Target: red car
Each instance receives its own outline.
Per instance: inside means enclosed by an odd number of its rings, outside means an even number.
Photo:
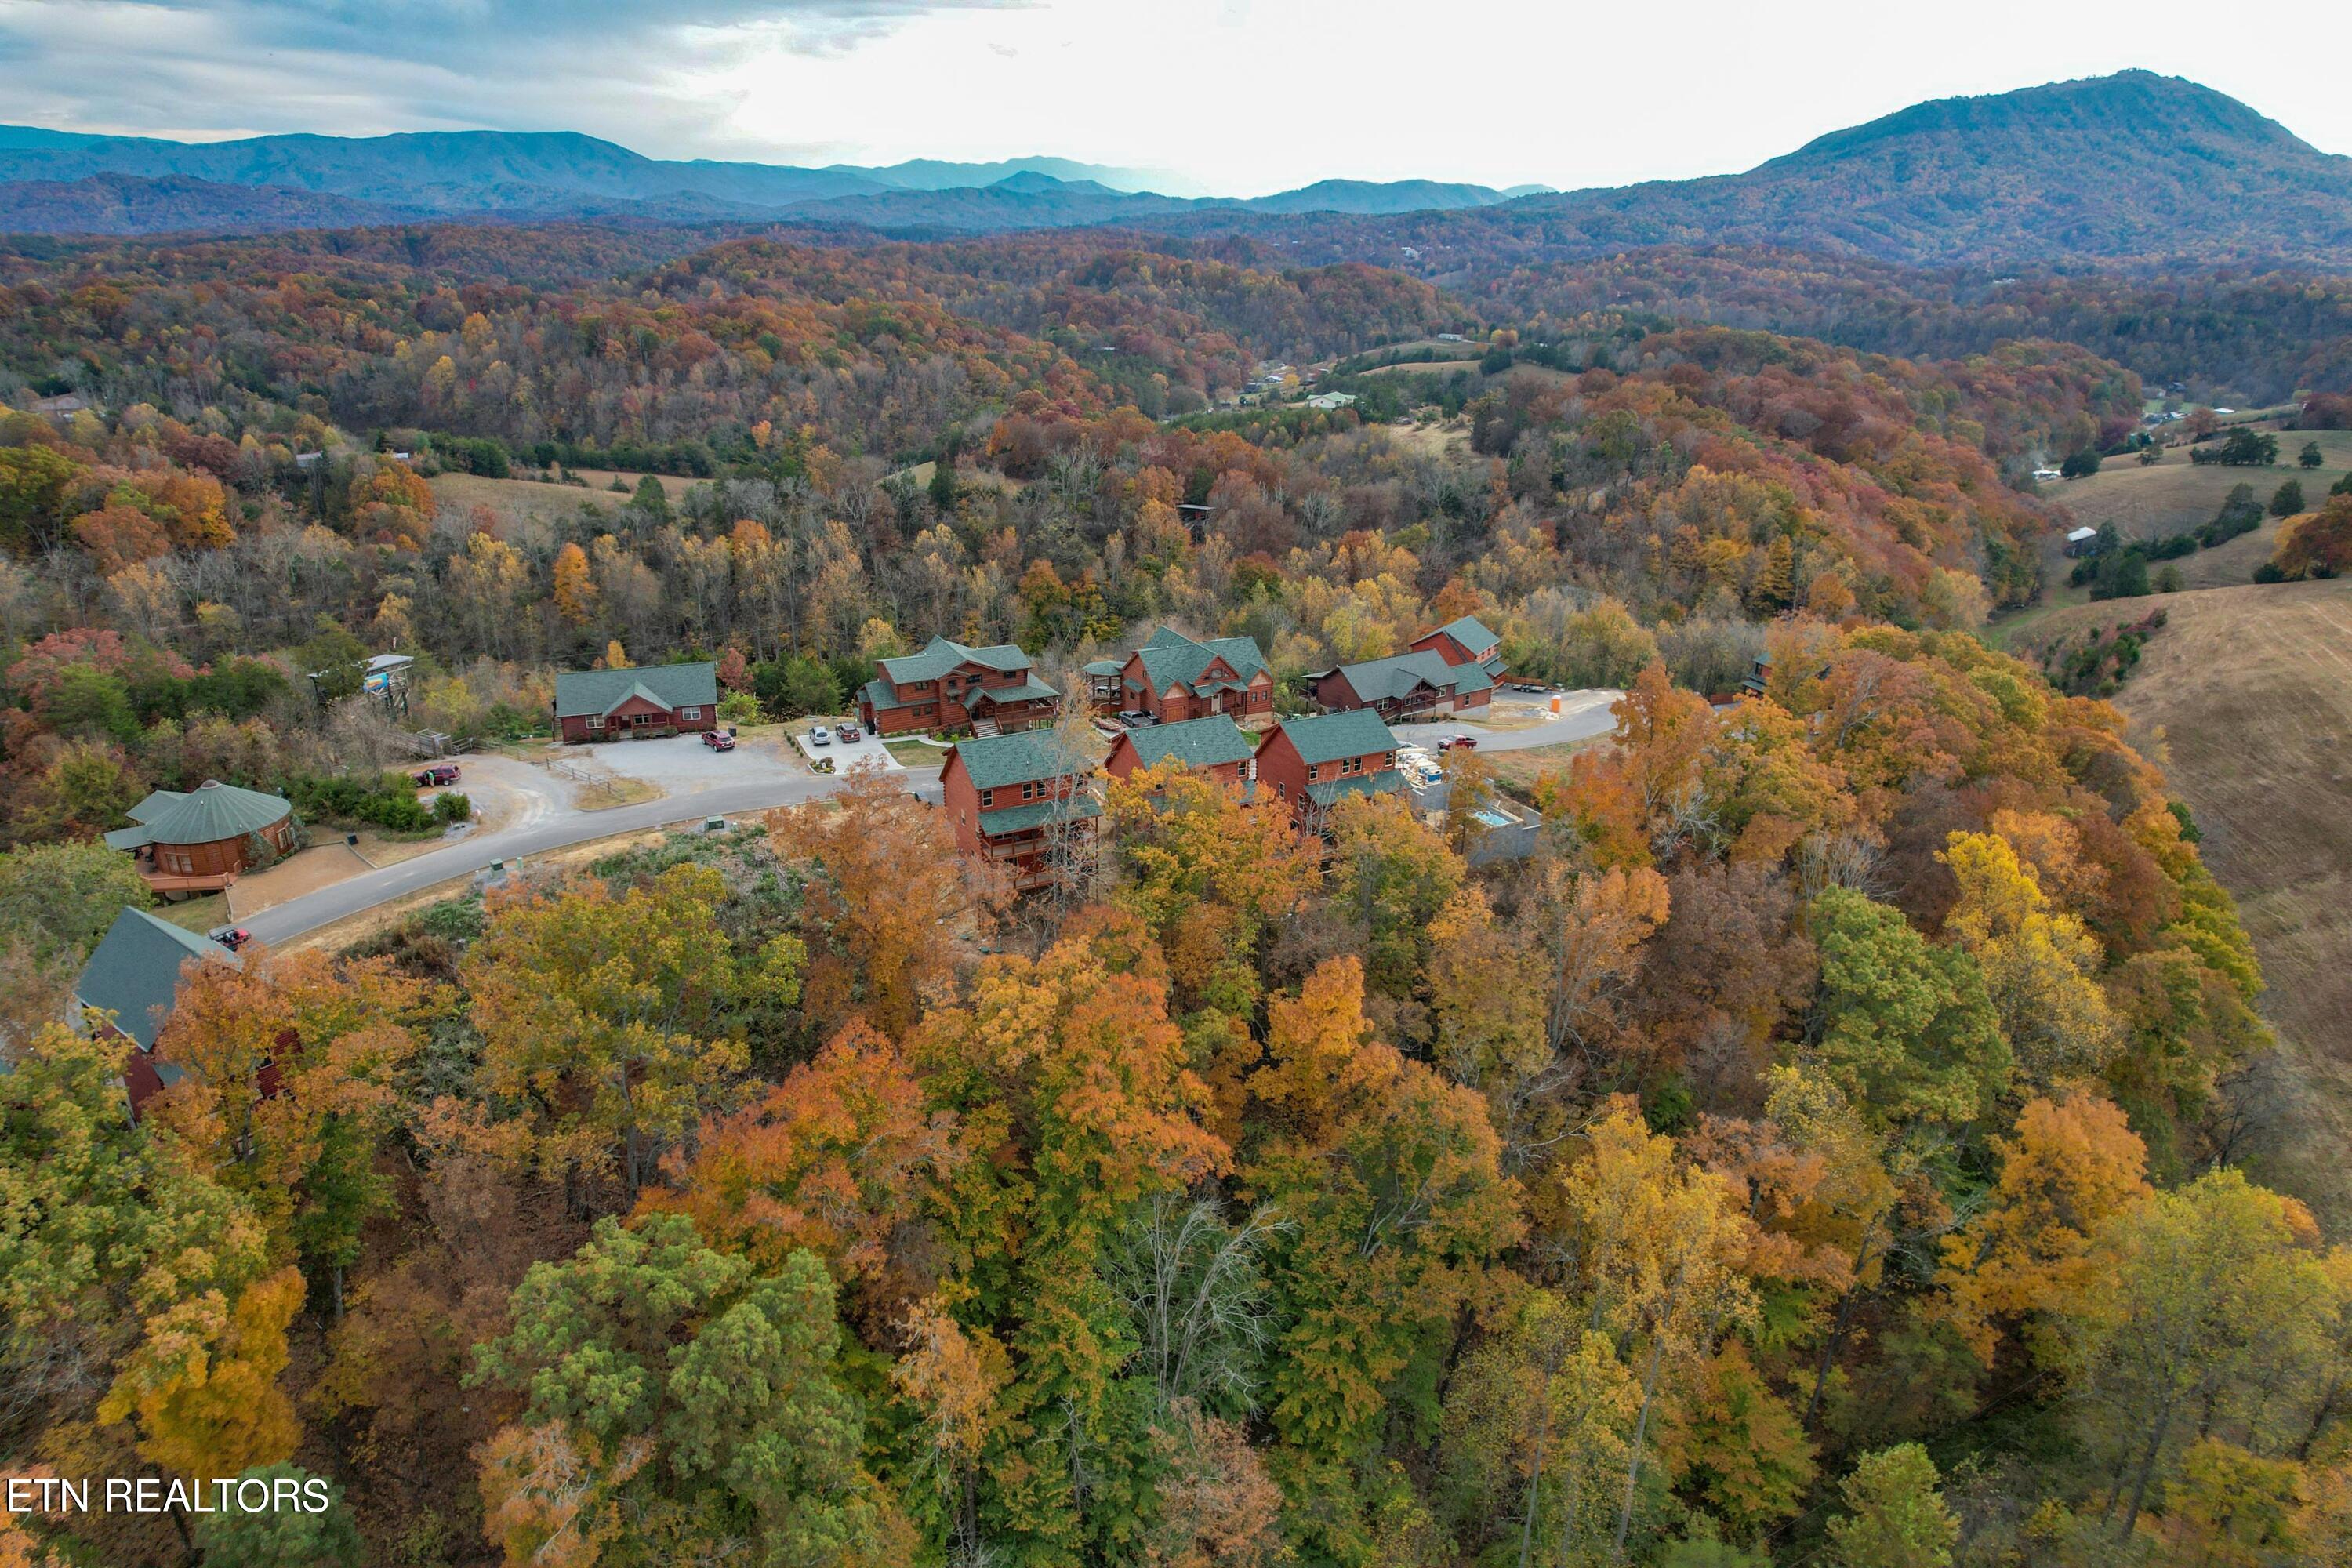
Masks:
[[[441,787],[457,784],[460,776],[460,767],[456,764],[440,764],[419,770],[412,773],[413,782],[420,787]]]
[[[1464,735],[1442,739],[1439,743],[1439,751],[1445,751],[1454,749],[1476,750],[1478,743],[1476,737]]]
[[[209,934],[213,940],[234,952],[251,941],[250,932],[243,928],[226,926],[213,931]]]
[[[702,742],[705,746],[719,752],[728,752],[736,748],[737,742],[732,734],[720,731],[709,731],[702,733]]]

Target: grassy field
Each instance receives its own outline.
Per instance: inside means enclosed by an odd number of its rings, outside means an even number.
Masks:
[[[475,505],[486,506],[502,517],[541,523],[572,519],[583,505],[610,511],[624,503],[627,498],[604,489],[526,480],[488,479],[467,474],[444,473],[428,481],[445,511],[462,511]]]
[[[2133,720],[2132,740],[2163,762],[2172,785],[2203,832],[2206,861],[2237,899],[2263,964],[2269,987],[2261,1005],[2284,1046],[2285,1126],[2262,1158],[2274,1178],[2340,1224],[2352,1218],[2352,580],[2230,587],[2128,602],[2135,616],[2160,603],[2169,616],[2116,701]],[[2071,614],[2072,625],[2105,620],[2118,605],[2106,603]]]

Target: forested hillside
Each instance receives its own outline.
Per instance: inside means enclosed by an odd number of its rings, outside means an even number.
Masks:
[[[2030,477],[2043,461],[2120,448],[2143,428],[2142,363],[2194,356],[2207,306],[2288,377],[2290,321],[2333,317],[2276,277],[2184,291],[2180,314],[2128,325],[2147,281],[1916,279],[1874,319],[1867,267],[1735,289],[1718,258],[1665,251],[1614,274],[1540,268],[1461,288],[1237,241],[1063,234],[944,243],[573,226],[394,228],[190,243],[20,243],[0,266],[0,1456],[12,1476],[320,1479],[327,1514],[11,1514],[0,1564],[990,1568],[2280,1568],[2352,1553],[2352,1256],[2304,1204],[2250,1175],[2276,1116],[2242,1089],[2271,1051],[2254,952],[2183,810],[2116,710],[1985,646],[1988,615],[2033,600],[2062,516]],[[1059,889],[1017,900],[936,809],[876,773],[759,820],[541,863],[312,945],[192,967],[156,1048],[182,1075],[126,1121],[122,1047],[58,1023],[79,966],[142,881],[98,839],[151,791],[216,780],[284,793],[319,823],[422,816],[361,660],[411,655],[414,725],[489,744],[545,732],[555,671],[710,658],[729,723],[836,715],[874,662],[930,638],[1017,643],[1053,682],[1167,626],[1255,639],[1294,714],[1311,672],[1389,654],[1463,615],[1492,626],[1517,678],[1622,690],[1611,736],[1579,749],[1452,752],[1444,814],[1354,799],[1322,840],[1201,775],[1146,772],[1107,788],[1099,835]],[[1508,796],[1543,819],[1523,859],[1476,855],[1481,809]]]

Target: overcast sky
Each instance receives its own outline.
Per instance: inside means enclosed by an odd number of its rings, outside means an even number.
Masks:
[[[2352,154],[2352,3],[2286,0],[2231,20],[2231,8],[2158,0],[2129,8],[2059,0],[1931,8],[1916,0],[1701,0],[1641,5],[1496,0],[0,0],[0,121],[200,140],[295,131],[349,135],[455,128],[587,131],[656,156],[882,163],[919,155],[975,161],[1041,153],[1164,172],[1169,191],[1253,195],[1335,175],[1582,186],[1738,171],[1821,134],[1931,97],[1993,91],[2137,66],[2189,77],[2242,99],[2324,150]]]

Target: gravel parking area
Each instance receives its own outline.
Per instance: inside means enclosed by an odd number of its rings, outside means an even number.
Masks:
[[[887,771],[903,771],[902,764],[889,752],[881,739],[868,734],[855,742],[835,742],[824,747],[813,746],[806,731],[793,735],[794,743],[812,763],[820,758],[830,759],[838,772],[845,773],[858,765],[876,765]]]

